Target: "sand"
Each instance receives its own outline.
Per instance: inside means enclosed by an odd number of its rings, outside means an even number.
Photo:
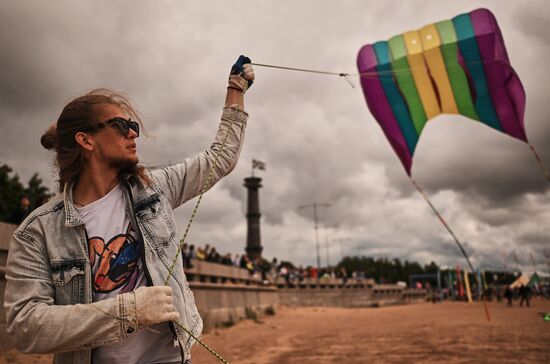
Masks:
[[[261,323],[246,321],[228,329],[216,330],[204,336],[207,343],[221,353],[229,362],[240,363],[438,363],[550,363],[550,322],[544,322],[539,312],[550,312],[550,301],[535,301],[531,308],[508,308],[501,304],[490,304],[491,323],[486,321],[481,304],[452,303],[436,304],[420,304],[369,309],[315,308],[281,309],[276,316],[261,319]],[[193,362],[198,363],[214,363],[218,362],[207,352],[198,346],[193,349]]]
[[[264,316],[257,323],[251,320],[241,321],[231,328],[215,329],[204,335],[204,340],[230,362],[247,364],[290,363],[512,363],[550,363],[550,322],[543,321],[541,312],[550,312],[550,300],[533,300],[531,308],[508,308],[503,304],[489,303],[491,321],[487,323],[481,304],[453,303],[434,304],[428,303],[376,308],[355,309],[335,308],[280,308],[275,316]],[[51,356],[36,357],[19,354],[13,351],[0,354],[0,363],[51,363]],[[197,344],[193,350],[193,364],[220,363],[215,358]]]

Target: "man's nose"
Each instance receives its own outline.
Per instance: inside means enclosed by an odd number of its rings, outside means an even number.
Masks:
[[[134,139],[138,137],[138,134],[132,129],[128,129],[127,137],[131,139]]]

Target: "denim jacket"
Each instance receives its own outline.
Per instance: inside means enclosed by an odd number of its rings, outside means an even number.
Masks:
[[[126,293],[97,302],[92,302],[92,277],[84,225],[72,201],[72,186],[66,186],[64,192],[31,213],[15,232],[10,243],[6,277],[5,302],[7,331],[15,337],[17,349],[26,353],[56,353],[54,363],[91,363],[91,348],[120,341],[138,329],[133,293]],[[172,210],[199,194],[210,172],[215,154],[220,149],[227,130],[231,126],[226,143],[214,168],[210,186],[233,170],[238,160],[248,115],[243,111],[230,107],[224,109],[215,141],[209,149],[179,164],[149,172],[153,183],[147,186],[135,178],[123,179],[122,184],[127,204],[126,209],[142,237],[142,258],[150,284],[162,286],[177,251],[179,242]],[[184,273],[180,254],[169,283],[173,290],[174,304],[180,315],[180,322],[197,337],[202,332],[202,321]],[[190,351],[194,340],[176,325],[170,324],[182,345],[186,359],[190,357]]]

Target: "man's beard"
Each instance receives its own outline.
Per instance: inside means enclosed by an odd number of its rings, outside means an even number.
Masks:
[[[139,160],[137,158],[134,160],[118,158],[110,158],[108,162],[109,167],[117,169],[119,171],[119,175],[137,175],[138,168],[137,168]]]

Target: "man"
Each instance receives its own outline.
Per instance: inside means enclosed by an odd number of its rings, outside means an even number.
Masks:
[[[138,165],[136,140],[140,131],[139,115],[124,96],[108,90],[96,90],[75,99],[65,106],[57,122],[43,135],[42,144],[48,149],[54,149],[59,172],[60,194],[30,214],[14,233],[11,243],[7,265],[5,299],[8,332],[14,335],[18,349],[28,353],[56,353],[54,363],[189,363],[192,340],[179,325],[199,336],[202,329],[202,322],[184,274],[181,256],[172,264],[179,244],[174,222],[173,209],[199,194],[211,172],[210,186],[229,173],[237,163],[248,115],[244,112],[243,95],[253,81],[254,75],[248,58],[241,56],[232,68],[221,123],[214,142],[208,150],[179,164],[151,172]],[[168,285],[164,286],[165,279],[170,276]]]
[[[530,307],[529,298],[531,292],[530,287],[522,284],[521,285],[519,289],[520,303],[520,307],[522,307],[524,302],[526,302],[527,307]]]
[[[513,305],[513,292],[510,286],[506,286],[504,293],[504,295],[507,300],[507,307],[512,307]]]
[[[30,212],[30,201],[28,197],[27,196],[23,196],[20,201],[20,203],[17,209],[13,211],[8,219],[8,222],[18,225],[19,224],[27,217]]]

